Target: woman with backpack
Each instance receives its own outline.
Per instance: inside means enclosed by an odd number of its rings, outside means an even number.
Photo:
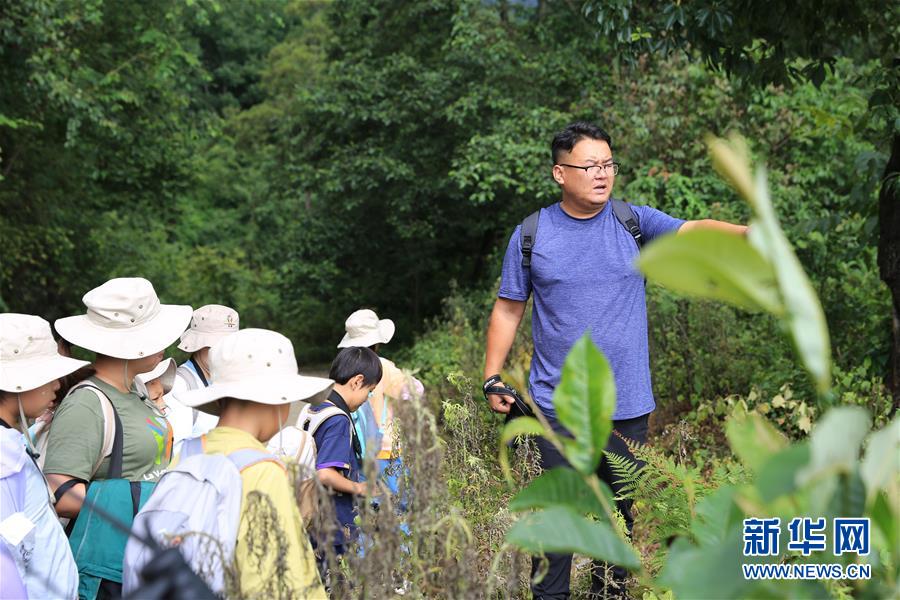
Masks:
[[[187,439],[144,510],[136,517],[133,530],[137,535],[154,537],[162,546],[177,545],[192,568],[217,595],[227,597],[282,598],[326,598],[285,466],[266,449],[266,441],[278,439],[293,403],[310,398],[332,386],[331,379],[300,376],[291,342],[280,333],[259,329],[245,329],[233,333],[213,346],[209,354],[210,386],[180,393],[177,399],[186,406],[220,418],[216,427],[201,437]],[[153,555],[133,537],[125,552],[125,592],[132,592],[142,584],[139,574]]]
[[[130,528],[134,515],[149,496],[155,482],[165,470],[170,460],[172,436],[165,418],[155,405],[135,392],[134,375],[152,371],[162,359],[163,352],[187,327],[192,311],[191,306],[162,305],[151,283],[143,278],[117,278],[109,281],[87,293],[83,298],[87,314],[59,319],[55,324],[58,333],[71,344],[95,352],[94,375],[73,387],[55,415],[50,432],[44,469],[56,498],[57,513],[70,519],[70,543],[79,571],[79,597],[89,599],[121,596],[121,570],[127,536],[92,509],[95,504]]]
[[[78,573],[71,551],[55,512],[47,483],[37,464],[37,455],[27,432],[28,420],[40,416],[54,400],[60,378],[80,368],[87,362],[60,356],[48,322],[37,316],[8,313],[0,315],[0,537],[2,598],[75,598],[78,585]]]

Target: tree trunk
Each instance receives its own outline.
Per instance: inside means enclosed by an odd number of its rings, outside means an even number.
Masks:
[[[900,134],[895,133],[892,143],[891,154],[886,166],[879,196],[879,226],[878,261],[881,277],[891,291],[892,299],[892,342],[889,362],[887,383],[893,395],[896,407],[900,398]]]

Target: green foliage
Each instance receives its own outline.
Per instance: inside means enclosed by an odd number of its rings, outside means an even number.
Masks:
[[[649,558],[648,567],[649,572],[657,572],[662,565],[669,543],[678,535],[690,536],[700,501],[715,491],[724,481],[720,476],[713,477],[711,481],[706,481],[699,467],[691,467],[680,463],[660,450],[648,445],[642,446],[625,440],[633,455],[644,463],[641,467],[631,459],[609,452],[605,454],[614,477],[623,486],[618,496],[635,501],[635,511],[639,516],[644,545],[654,550]]]
[[[640,563],[636,554],[615,532],[608,523],[586,519],[574,510],[565,506],[556,506],[529,515],[516,522],[507,534],[507,541],[522,548],[536,553],[553,552],[576,552],[599,559],[610,561],[629,569],[640,569]]]
[[[779,315],[785,310],[778,295],[774,271],[769,263],[751,246],[735,236],[712,230],[694,230],[675,236],[671,236],[653,243],[641,254],[639,264],[643,272],[649,277],[671,289],[698,296],[721,300],[749,310],[764,310]]]
[[[760,450],[747,454],[752,463],[763,465],[754,478],[740,486],[722,486],[709,501],[719,496],[721,507],[699,510],[691,531],[717,524],[716,537],[686,536],[676,541],[669,550],[667,562],[658,583],[673,590],[677,597],[705,597],[711,594],[725,598],[734,598],[764,595],[768,597],[791,598],[810,594],[834,597],[817,582],[780,581],[777,586],[764,582],[752,582],[736,576],[740,564],[752,560],[741,556],[741,520],[746,516],[779,516],[785,522],[798,515],[819,515],[829,519],[846,516],[872,516],[874,522],[880,518],[885,527],[896,527],[899,512],[880,503],[879,495],[886,486],[897,486],[896,470],[892,478],[864,483],[859,478],[859,472],[869,461],[882,459],[875,455],[888,437],[896,434],[896,422],[891,425],[892,431],[882,430],[869,436],[867,456],[860,462],[859,453],[862,439],[868,427],[864,411],[849,409],[833,409],[813,432],[809,446],[801,443],[772,454],[769,445],[770,435],[757,428],[758,438],[750,445]],[[874,578],[867,583],[865,593],[873,597],[881,596],[895,584],[897,578],[896,549],[890,536],[882,538],[876,533],[872,538],[875,548],[870,556],[861,560],[872,565]],[[804,558],[786,552],[770,562],[781,562],[789,555],[791,563],[824,560],[815,556]],[[851,435],[843,427],[844,423],[854,431]],[[849,435],[846,441],[836,435]],[[836,427],[841,427],[842,434],[836,434]],[[706,566],[700,573],[698,563]],[[732,569],[722,574],[718,569]]]
[[[536,508],[546,508],[558,505],[567,506],[579,513],[604,518],[606,509],[598,500],[591,488],[587,486],[582,477],[575,470],[560,467],[546,471],[518,493],[510,503],[509,508],[513,511],[520,511]],[[607,506],[611,505],[613,499],[611,495],[606,495]],[[601,488],[603,492],[608,494],[608,488]]]
[[[538,507],[542,509],[519,520],[507,534],[507,542],[523,549],[535,552],[580,552],[597,559],[606,560],[634,569],[641,568],[635,552],[618,535],[611,526],[614,521],[610,490],[596,476],[596,469],[612,428],[612,417],[615,407],[615,385],[607,362],[586,333],[573,347],[567,356],[553,400],[560,422],[573,431],[573,438],[555,434],[538,410],[538,418],[520,417],[507,422],[502,432],[500,460],[504,470],[508,471],[506,443],[522,435],[541,435],[549,440],[574,468],[568,472],[559,469],[548,472],[534,481],[516,497],[511,507],[520,510]],[[584,516],[592,514],[599,516],[600,521]]]
[[[330,360],[346,313],[370,305],[399,323],[395,349],[426,333],[448,296],[473,308],[469,327],[481,332],[483,316],[473,307],[489,296],[511,228],[533,209],[554,201],[556,186],[547,175],[549,138],[565,123],[580,117],[598,121],[613,133],[616,156],[623,164],[618,193],[681,217],[744,221],[748,212],[711,173],[701,139],[706,131],[751,133],[772,164],[773,199],[802,261],[826,302],[837,363],[844,373],[859,370],[858,357],[870,358],[869,367],[853,379],[878,383],[887,353],[889,299],[875,267],[874,193],[884,157],[872,143],[879,131],[864,120],[873,65],[838,62],[819,90],[809,84],[748,93],[687,58],[619,65],[608,59],[610,38],[596,40],[594,27],[566,0],[544,0],[539,7],[460,0],[421,3],[234,0],[110,4],[103,1],[15,0],[3,11],[0,105],[0,229],[5,251],[0,273],[0,296],[8,309],[57,317],[79,310],[82,293],[115,273],[146,274],[166,301],[235,303],[247,323],[275,328],[292,337],[303,364]],[[656,393],[661,405],[747,392],[752,381],[769,394],[792,380],[799,396],[810,397],[784,343],[776,340],[774,323],[723,307],[678,301],[650,286]],[[438,353],[459,353],[453,366],[470,373],[479,340],[465,351],[456,341],[435,351],[426,364],[440,365]],[[866,157],[849,168],[834,156]],[[432,380],[445,387],[443,372]]]
[[[732,416],[726,429],[729,442],[736,455],[753,471],[758,471],[769,457],[783,449],[787,442],[783,435],[765,419],[757,414]]]
[[[764,171],[758,171],[755,183],[751,177],[746,146],[739,140],[733,140],[730,145],[721,140],[712,139],[710,145],[714,166],[744,196],[754,209],[756,217],[751,224],[749,242],[709,232],[681,241],[670,241],[659,251],[642,254],[637,265],[650,277],[658,276],[693,295],[723,299],[742,306],[766,310],[782,318],[789,329],[801,360],[812,375],[821,394],[829,391],[831,378],[830,345],[823,310],[814,291],[778,223],[770,201]]]
[[[591,341],[590,335],[586,333],[573,345],[564,363],[559,384],[554,390],[553,403],[559,422],[574,435],[574,440],[562,438],[561,442],[566,449],[566,456],[571,465],[585,476],[596,471],[611,430],[611,419],[615,411],[616,397],[612,372],[606,359]]]
[[[596,23],[602,33],[615,40],[618,50],[636,55],[647,52],[665,55],[690,47],[699,51],[713,65],[754,83],[787,83],[795,79],[809,79],[818,86],[826,79],[827,69],[832,68],[839,50],[869,58],[880,58],[889,69],[898,37],[897,27],[898,8],[877,2],[858,2],[851,9],[841,4],[822,5],[816,2],[793,2],[773,11],[767,2],[702,1],[685,4],[669,0],[637,3],[632,0],[588,0],[584,6],[585,15]],[[797,64],[795,59],[803,59],[810,62]],[[875,103],[880,104],[885,101],[879,98]],[[865,40],[859,37],[865,30]]]

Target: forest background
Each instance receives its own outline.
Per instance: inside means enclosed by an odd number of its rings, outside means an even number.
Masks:
[[[486,323],[510,232],[529,212],[558,200],[548,146],[554,133],[576,118],[593,121],[610,132],[620,170],[615,195],[687,219],[712,218],[745,223],[750,210],[712,170],[703,136],[736,132],[748,138],[755,160],[767,164],[775,209],[824,306],[834,351],[833,403],[866,406],[882,426],[896,408],[891,395],[892,294],[879,275],[878,246],[886,222],[883,177],[900,130],[896,72],[879,52],[899,38],[890,3],[863,3],[820,10],[815,3],[791,3],[829,16],[846,14],[845,28],[868,22],[870,38],[836,47],[824,33],[821,47],[805,53],[789,45],[758,47],[758,72],[704,48],[742,18],[728,2],[699,3],[688,17],[678,3],[660,2],[653,19],[626,2],[431,0],[411,2],[380,0],[157,0],[153,2],[12,0],[0,10],[0,309],[54,318],[82,311],[81,295],[112,276],[142,276],[151,280],[165,303],[228,304],[240,312],[242,325],[275,329],[292,338],[303,369],[329,363],[349,312],[367,306],[397,322],[397,336],[383,352],[421,377],[444,444],[447,496],[479,533],[478,551],[498,551],[505,523],[495,508],[509,496],[495,459],[499,422],[477,398]],[[823,408],[775,319],[708,301],[684,299],[652,283],[648,288],[652,372],[658,408],[652,423],[656,445],[677,463],[708,475],[732,461],[719,421],[737,405],[768,416],[791,438],[808,434]],[[509,360],[523,374],[531,352],[527,322]]]

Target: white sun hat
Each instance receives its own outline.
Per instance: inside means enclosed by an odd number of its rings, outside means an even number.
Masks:
[[[338,345],[337,348],[356,347],[369,347],[377,344],[389,342],[395,333],[395,323],[389,319],[379,319],[376,313],[368,308],[356,311],[349,316],[345,323],[346,334]]]
[[[149,396],[147,388],[147,383],[160,378],[163,388],[164,395],[170,393],[173,387],[176,374],[177,366],[173,358],[168,358],[161,361],[156,368],[149,372],[136,375],[134,378],[134,385],[135,389],[140,396],[146,398]]]
[[[188,326],[192,311],[190,306],[161,304],[152,284],[144,278],[115,278],[86,293],[82,300],[87,308],[87,314],[58,319],[54,324],[60,335],[73,344],[100,354],[122,359],[139,359],[159,352],[171,345]]]
[[[205,347],[210,347],[215,343],[239,329],[239,315],[235,310],[226,306],[215,304],[209,304],[201,307],[194,311],[191,319],[190,326],[181,336],[178,348],[186,352],[193,353]]]
[[[26,392],[69,374],[90,363],[59,355],[57,343],[53,337],[49,322],[38,316],[14,313],[2,313],[0,317],[0,390],[11,392]]]
[[[217,399],[234,398],[272,405],[280,405],[308,399],[330,388],[335,383],[330,379],[305,376],[299,374],[292,344],[289,339],[277,332],[262,329],[248,328],[227,336],[211,348],[209,358],[211,386],[176,393],[176,399],[186,406],[214,415],[219,415],[220,409]]]

